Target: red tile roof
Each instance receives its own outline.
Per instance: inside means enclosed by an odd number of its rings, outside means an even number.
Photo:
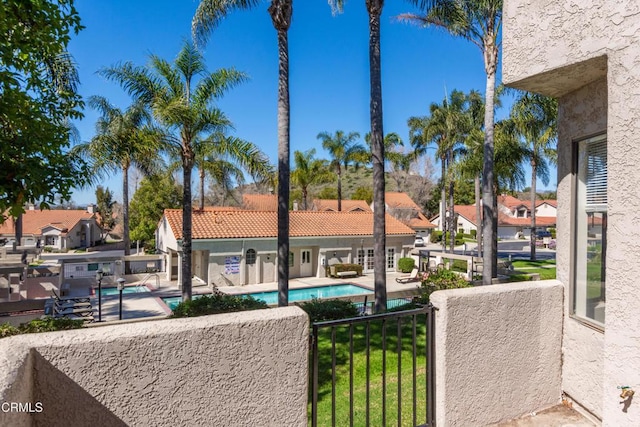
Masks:
[[[277,210],[278,202],[277,195],[271,194],[243,194],[243,207],[248,210],[261,211],[269,211],[276,212]]]
[[[85,210],[28,210],[22,215],[23,227],[23,235],[42,235],[42,228],[49,226],[65,232],[73,228],[80,220],[87,220],[95,216]],[[0,235],[14,235],[14,221],[9,219],[0,225]]]
[[[386,204],[389,208],[396,209],[413,209],[421,211],[421,209],[406,193],[402,192],[385,192],[385,200]]]
[[[194,239],[256,238],[265,237],[277,237],[277,213],[269,211],[217,211],[204,209],[204,211],[194,210],[192,224],[192,235]],[[290,216],[290,237],[314,237],[368,235],[372,235],[373,229],[373,214],[369,212],[329,212],[307,211],[291,211]],[[182,239],[182,209],[167,209],[164,214],[176,239]],[[414,235],[415,231],[389,215],[386,215],[386,235]]]
[[[350,212],[354,211],[371,212],[371,209],[367,203],[363,200],[342,200],[341,202],[342,206],[341,207],[343,212]],[[314,209],[318,211],[331,211],[338,212],[338,203],[337,199],[314,199],[313,202]]]
[[[500,212],[498,218],[499,225],[525,226],[530,226],[531,222],[531,218],[519,218],[511,217]],[[475,205],[455,205],[454,210],[456,213],[464,217],[475,225],[477,226]],[[551,226],[556,224],[557,218],[553,217],[536,216],[536,226]]]
[[[418,213],[418,216],[410,219],[408,222],[408,225],[415,230],[415,229],[428,228],[435,228],[436,226],[429,221],[422,213]]]

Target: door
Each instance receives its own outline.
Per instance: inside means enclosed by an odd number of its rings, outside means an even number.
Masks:
[[[311,256],[313,252],[309,249],[301,249],[300,254],[300,277],[308,277],[313,275],[312,260]]]

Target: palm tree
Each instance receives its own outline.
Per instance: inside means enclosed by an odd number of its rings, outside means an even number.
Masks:
[[[226,131],[231,124],[222,112],[212,104],[231,88],[246,80],[245,75],[233,69],[221,69],[211,73],[206,72],[204,59],[192,44],[186,42],[173,64],[154,55],[151,56],[151,64],[147,67],[136,67],[131,62],[102,70],[101,74],[107,78],[117,82],[132,95],[151,107],[155,119],[165,130],[164,140],[166,150],[173,156],[180,159],[182,163],[183,178],[182,273],[182,301],[190,300],[192,295],[191,271],[192,245],[192,206],[191,179],[197,153],[208,151],[201,146],[212,144],[212,140],[205,136]],[[194,81],[197,75],[202,75],[198,82]]]
[[[474,43],[483,53],[486,78],[484,127],[485,135],[483,151],[483,169],[482,182],[484,222],[483,227],[484,238],[483,243],[484,254],[483,269],[483,285],[489,285],[497,274],[497,199],[493,188],[494,176],[494,101],[497,65],[500,46],[499,36],[502,22],[502,0],[410,0],[410,2],[422,10],[422,14],[403,14],[398,18],[426,26],[432,25],[444,29],[453,36],[461,37]]]
[[[140,101],[136,101],[128,108],[124,112],[110,103],[104,96],[91,96],[87,102],[90,107],[99,111],[101,115],[96,122],[96,134],[90,141],[75,146],[71,152],[89,158],[95,179],[98,180],[111,173],[122,172],[122,185],[123,207],[122,211],[124,254],[130,255],[129,210],[129,181],[128,176],[130,167],[134,166],[146,173],[154,171],[159,168],[160,161],[157,149],[153,142],[153,136],[148,127],[151,119],[151,115],[145,105]]]
[[[380,35],[380,18],[385,0],[365,0],[369,19],[369,54],[370,76],[370,106],[371,136],[371,149],[373,168],[373,179],[374,199],[373,203],[374,217],[374,291],[375,295],[374,312],[380,312],[386,309],[387,296],[386,289],[386,237],[385,212],[386,208],[385,199],[385,175],[384,171],[385,159],[383,124]],[[345,0],[328,0],[333,13],[342,12]]]
[[[226,195],[233,184],[240,185],[244,184],[244,177],[243,168],[255,178],[265,179],[273,173],[272,168],[265,154],[253,143],[218,132],[209,136],[205,142],[196,144],[198,150],[195,155],[194,165],[198,170],[200,193],[200,210],[204,209],[205,179],[208,174],[213,181],[222,187]]]
[[[557,152],[555,146],[557,138],[557,103],[555,99],[536,94],[525,92],[518,97],[511,109],[511,117],[515,122],[518,134],[522,137],[528,148],[528,158],[531,168],[531,234],[530,243],[531,253],[530,257],[532,261],[536,260],[535,234],[536,230],[535,223],[536,193],[537,177],[540,177],[546,186],[549,181],[549,161],[555,164],[557,160]]]
[[[353,162],[357,167],[361,161],[365,158],[365,147],[355,141],[360,138],[360,134],[356,132],[351,132],[347,134],[340,130],[333,134],[326,132],[322,132],[318,134],[317,138],[322,140],[322,145],[324,149],[328,150],[332,158],[330,165],[335,171],[337,176],[338,206],[338,211],[341,211],[342,189],[342,178],[343,166],[346,173],[349,164]]]
[[[290,118],[288,40],[288,31],[290,26],[292,13],[292,0],[272,0],[268,10],[277,33],[279,64],[278,89],[278,217],[278,287],[279,291],[278,306],[288,306],[289,254],[289,216],[290,144]],[[237,9],[248,9],[258,5],[261,0],[201,0],[192,21],[192,32],[195,40],[205,43],[210,33],[221,21],[225,16]]]
[[[294,151],[294,158],[295,168],[291,174],[291,179],[293,184],[300,187],[302,194],[302,210],[308,210],[308,188],[313,185],[331,182],[334,178],[333,174],[329,171],[325,160],[317,159],[314,158],[315,152],[315,148],[304,152],[298,151]]]
[[[442,208],[441,223],[445,223],[446,211],[446,187],[449,186],[449,223],[447,227],[443,227],[443,231],[448,228],[450,235],[450,248],[452,252],[455,241],[455,231],[454,192],[455,182],[453,174],[453,166],[456,156],[460,153],[459,148],[470,128],[469,116],[467,112],[468,106],[467,98],[463,92],[453,90],[448,100],[444,99],[442,104],[434,103],[430,104],[430,115],[426,117],[413,117],[409,119],[410,133],[416,155],[424,154],[429,144],[434,143],[437,147],[436,156],[441,162],[442,183],[441,198]]]

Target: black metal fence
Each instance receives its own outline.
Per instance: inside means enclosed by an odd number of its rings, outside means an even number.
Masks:
[[[434,307],[430,305],[415,309],[334,321],[319,322],[312,324],[310,362],[310,426],[384,426],[388,425],[407,426],[435,426],[434,393],[435,386],[434,333]]]

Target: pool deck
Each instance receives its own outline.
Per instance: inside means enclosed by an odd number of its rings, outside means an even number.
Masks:
[[[177,285],[177,281],[160,281],[159,289],[151,288],[152,292],[131,293],[123,294],[122,319],[126,320],[158,316],[165,316],[171,313],[160,298],[168,296],[180,296],[180,290]],[[345,284],[355,284],[363,286],[373,291],[374,285],[374,277],[372,273],[359,277],[342,279],[338,278],[320,278],[314,277],[296,278],[289,281],[289,289],[294,289],[326,285]],[[230,294],[241,294],[255,292],[274,291],[278,289],[277,282],[250,285],[218,287],[220,291]],[[119,295],[102,296],[102,318],[103,322],[117,321],[119,316]],[[405,276],[405,274],[397,273],[387,273],[387,294],[403,291],[415,291],[421,282],[414,282],[402,284],[396,282],[395,278]],[[211,288],[194,281],[193,286],[193,294],[208,294],[212,292]],[[98,320],[98,300],[97,295],[92,297],[92,303],[94,307],[94,318]],[[126,286],[135,286],[138,282],[126,283]]]

